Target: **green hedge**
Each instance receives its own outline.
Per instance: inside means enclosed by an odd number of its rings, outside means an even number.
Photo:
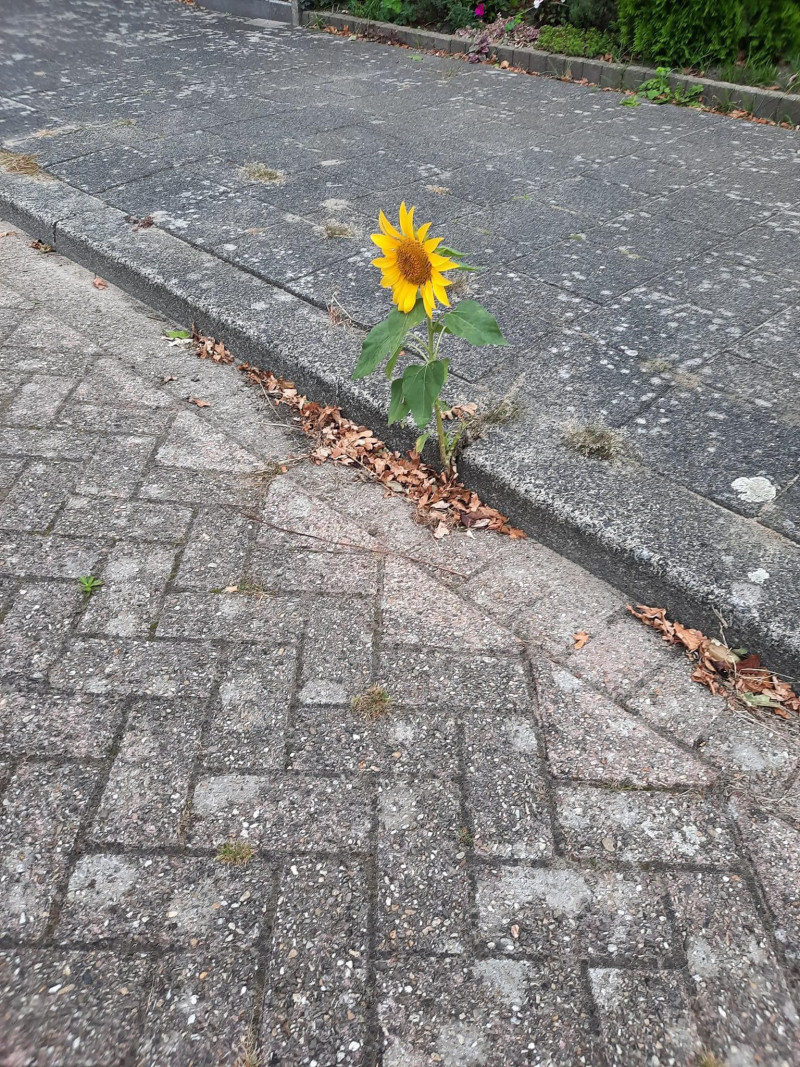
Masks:
[[[774,62],[800,52],[800,0],[663,0],[619,0],[618,22],[622,46],[632,53],[670,67],[707,67],[735,61],[742,52],[751,61]]]

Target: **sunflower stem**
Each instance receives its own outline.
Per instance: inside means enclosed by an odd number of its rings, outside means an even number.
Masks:
[[[439,447],[440,457],[444,471],[448,473],[450,466],[446,438],[443,423],[441,403],[438,396],[434,403],[434,408],[436,420],[436,425]],[[427,321],[428,341],[428,363],[436,360],[438,352],[432,318],[428,317]]]
[[[440,456],[445,473],[449,472],[450,463],[447,452],[447,445],[443,423],[441,405],[438,399],[435,402],[436,425],[439,444]]]

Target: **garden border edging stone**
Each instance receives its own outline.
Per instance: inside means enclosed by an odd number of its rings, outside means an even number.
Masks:
[[[656,69],[643,66],[559,55],[534,49],[498,45],[492,46],[488,61],[507,62],[510,67],[534,74],[557,78],[585,79],[591,84],[607,89],[635,91],[645,82],[656,76]],[[800,125],[800,94],[791,94],[676,73],[669,77],[672,88],[689,89],[700,85],[704,91],[703,105],[720,110],[739,109],[750,112],[753,117]],[[341,30],[349,29],[358,34],[373,34],[383,41],[398,42],[423,51],[448,52],[453,55],[468,52],[468,40],[439,32],[423,30],[364,19],[333,11],[303,13],[301,22],[307,27],[323,29],[327,26]]]

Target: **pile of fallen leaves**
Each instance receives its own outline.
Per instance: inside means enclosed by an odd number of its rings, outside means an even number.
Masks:
[[[667,618],[665,609],[640,605],[635,608],[628,604],[628,611],[643,623],[659,632],[668,644],[681,645],[694,665],[692,680],[707,687],[712,693],[725,696],[731,701],[753,709],[764,709],[788,721],[800,715],[800,698],[788,683],[762,665],[760,657],[743,649],[733,649],[695,629],[688,628]]]
[[[391,450],[368,429],[345,418],[339,407],[316,403],[301,394],[292,382],[247,364],[240,364],[238,368],[251,384],[259,386],[272,402],[290,407],[303,431],[316,444],[309,458],[318,464],[330,461],[360,468],[392,491],[414,502],[423,521],[432,526],[437,539],[446,536],[459,526],[469,529],[489,529],[516,539],[525,537],[524,532],[509,525],[508,519],[497,510],[483,504],[478,496],[460,483],[455,474],[437,471],[422,462],[419,454],[411,449],[406,456]],[[217,341],[193,328],[190,340],[197,356],[223,364],[234,363],[233,356],[222,341]],[[444,417],[450,419],[476,415],[475,404],[466,404],[449,410]],[[182,334],[184,331],[173,331],[167,336]]]
[[[367,428],[346,419],[338,407],[311,402],[297,390],[294,384],[265,371],[243,364],[239,368],[253,384],[261,386],[270,399],[293,409],[304,433],[317,443],[309,458],[317,464],[332,461],[362,469],[393,492],[403,495],[415,503],[423,519],[434,527],[434,538],[442,538],[459,526],[471,529],[490,529],[513,538],[524,538],[524,532],[510,526],[507,518],[497,510],[483,504],[478,496],[459,482],[455,474],[437,471],[423,463],[418,453],[412,450],[406,455],[391,450]]]

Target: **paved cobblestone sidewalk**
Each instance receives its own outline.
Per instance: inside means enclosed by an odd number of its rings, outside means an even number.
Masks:
[[[97,1065],[460,1065],[788,1065],[800,1063],[797,1033],[800,826],[797,743],[784,731],[735,714],[689,681],[685,662],[625,614],[625,596],[535,543],[464,535],[436,543],[402,503],[349,473],[300,461],[307,446],[231,368],[207,364],[163,340],[164,321],[62,259],[33,252],[22,234],[0,238],[0,783],[0,1065]],[[379,681],[396,703],[373,722],[351,709],[351,698]],[[222,862],[224,844],[253,850],[242,866]],[[88,598],[77,580],[92,574],[104,584]],[[570,635],[581,628],[592,638],[576,652]],[[332,547],[335,539],[362,545],[358,553]]]

